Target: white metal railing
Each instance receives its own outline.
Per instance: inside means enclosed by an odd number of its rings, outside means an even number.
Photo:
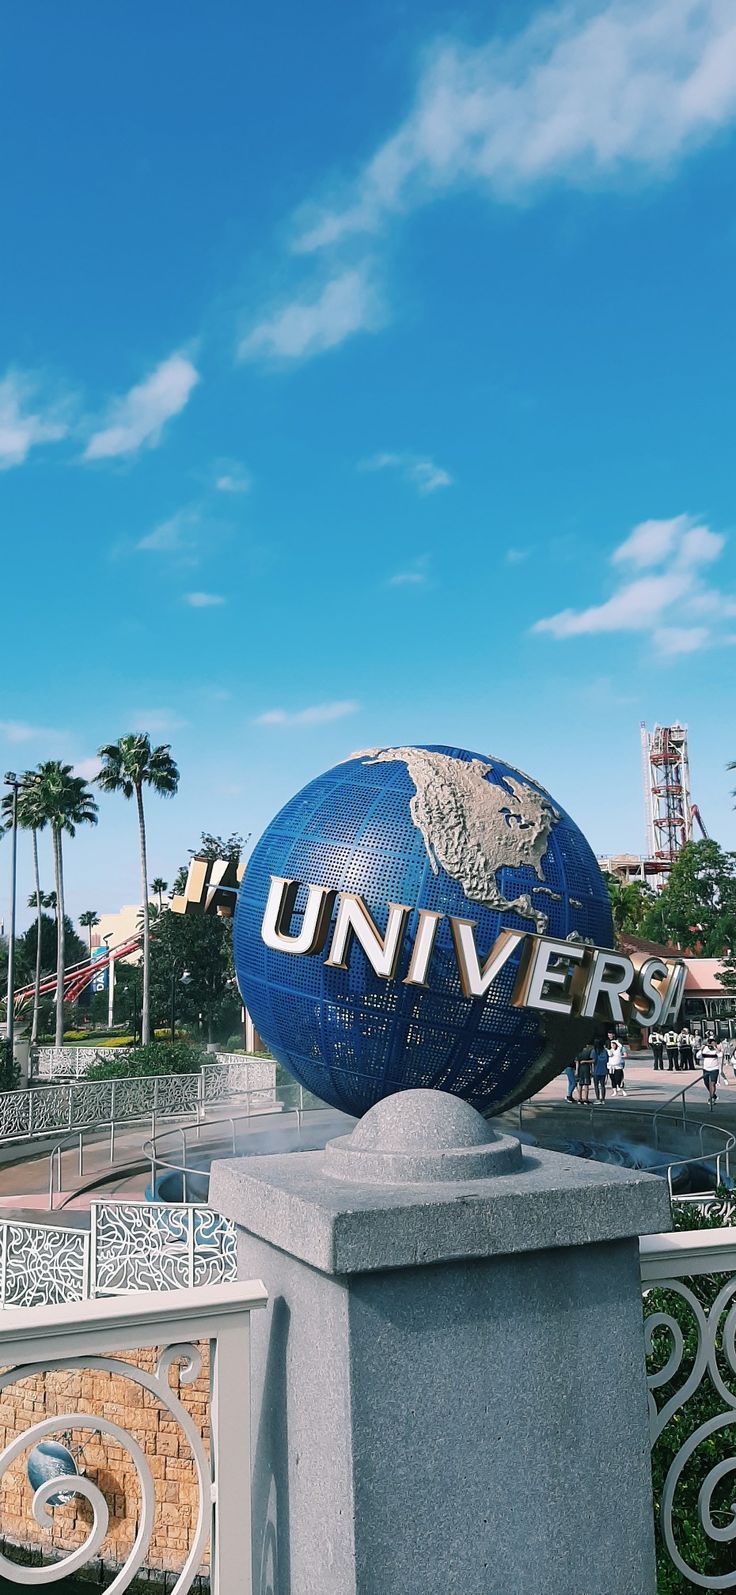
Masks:
[[[736,1340],[736,1226],[648,1236],[640,1241],[642,1283],[644,1295],[651,1433],[654,1456],[661,1458],[654,1486],[658,1529],[664,1551],[679,1572],[697,1588],[723,1590],[736,1588],[736,1568],[726,1549],[736,1542],[736,1507],[733,1503],[733,1477],[736,1472]]]
[[[192,1458],[198,1496],[196,1526],[182,1568],[170,1595],[186,1595],[209,1547],[212,1595],[252,1595],[250,1529],[251,1423],[249,1334],[251,1311],[266,1305],[267,1293],[260,1281],[248,1281],[185,1290],[86,1302],[83,1311],[74,1303],[16,1310],[0,1317],[0,1396],[20,1382],[46,1373],[79,1369],[126,1380],[137,1393],[146,1391],[165,1412]],[[41,1440],[70,1431],[95,1435],[128,1453],[137,1474],[140,1500],[134,1543],[109,1589],[120,1595],[146,1563],[163,1482],[151,1465],[145,1434],[139,1439],[124,1427],[117,1404],[111,1416],[102,1397],[96,1395],[91,1412],[74,1410],[73,1380],[55,1381],[54,1415],[45,1415],[7,1443],[0,1454],[0,1477]],[[41,1484],[33,1495],[32,1512],[38,1526],[51,1531],[45,1551],[53,1550],[54,1566],[24,1566],[0,1553],[0,1576],[18,1585],[41,1584],[72,1575],[98,1558],[106,1537],[110,1512],[93,1467],[64,1480],[64,1490],[86,1499],[93,1521],[83,1545],[61,1551],[53,1532],[53,1509],[48,1505],[59,1489],[58,1476]],[[210,1392],[206,1445],[201,1429],[169,1381],[178,1364],[179,1382],[190,1385],[202,1370],[202,1342],[209,1348]],[[137,1365],[134,1354],[152,1346],[160,1349],[154,1372]]]
[[[92,1202],[89,1229],[9,1218],[0,1221],[0,1308],[47,1305],[136,1291],[167,1290],[217,1284],[236,1278],[236,1240],[234,1224],[211,1210],[195,1204],[155,1204],[123,1200]]]
[[[208,1104],[247,1092],[261,1091],[265,1102],[275,1098],[276,1064],[262,1059],[244,1057],[237,1065],[213,1063],[194,1073],[167,1075],[129,1076],[96,1081],[82,1079],[55,1086],[0,1092],[0,1145],[6,1141],[28,1140],[75,1130],[108,1127],[147,1118],[155,1125],[155,1118],[199,1116]]]
[[[39,1046],[36,1059],[35,1075],[40,1079],[52,1079],[58,1076],[80,1078],[85,1076],[90,1067],[100,1062],[129,1056],[131,1047],[125,1047],[63,1046],[59,1047]]]
[[[187,1202],[188,1176],[193,1175],[209,1184],[210,1170],[202,1165],[201,1153],[195,1162],[189,1161],[189,1137],[193,1127],[199,1145],[202,1126],[178,1126],[155,1134],[143,1143],[142,1152],[150,1161],[150,1194],[155,1195],[159,1172],[182,1174],[182,1199]],[[207,1120],[206,1129],[219,1131],[223,1125],[229,1128],[223,1133],[230,1155],[234,1157],[237,1152],[238,1130],[241,1125],[249,1126],[252,1112],[270,1111],[257,1103],[252,1106],[251,1097],[261,1095],[245,1093],[246,1107],[244,1111]],[[300,1135],[304,1112],[324,1110],[325,1104],[295,1083],[284,1091],[273,1111],[295,1113],[297,1130]],[[169,1145],[162,1151],[162,1142],[173,1142],[179,1149],[178,1155]]]
[[[679,1109],[668,1113],[669,1101],[656,1111],[647,1106],[611,1101],[602,1117],[596,1103],[581,1104],[574,1123],[581,1126],[587,1122],[593,1142],[601,1125],[620,1118],[623,1123],[645,1121],[652,1131],[655,1149],[662,1150],[659,1137],[661,1124],[671,1122],[685,1137],[692,1136],[700,1151],[687,1152],[673,1151],[665,1161],[656,1164],[645,1158],[640,1165],[648,1172],[660,1173],[667,1178],[672,1196],[672,1174],[674,1170],[699,1165],[713,1165],[717,1184],[729,1184],[732,1178],[731,1155],[736,1147],[736,1134],[715,1123],[711,1119],[681,1118]],[[571,1121],[565,1114],[565,1104],[561,1102],[539,1102],[533,1099],[519,1105],[500,1117],[514,1116],[520,1130],[533,1129],[538,1117],[553,1123],[556,1118],[560,1121],[562,1137],[568,1139]],[[706,1140],[709,1136],[713,1143],[710,1151],[706,1150]],[[643,1152],[650,1150],[647,1142],[641,1142]]]
[[[130,1056],[134,1049],[129,1046],[110,1047],[87,1045],[74,1046],[68,1045],[57,1047],[44,1045],[38,1048],[35,1073],[38,1079],[70,1078],[84,1078],[91,1067],[99,1063]],[[274,1068],[273,1062],[260,1055],[220,1051],[214,1053],[214,1064],[237,1069],[246,1064],[261,1063]]]

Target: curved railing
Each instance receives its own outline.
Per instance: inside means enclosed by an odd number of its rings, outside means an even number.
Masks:
[[[142,1153],[150,1162],[150,1191],[155,1193],[160,1171],[182,1175],[182,1200],[187,1202],[187,1177],[192,1176],[209,1181],[209,1171],[187,1161],[190,1134],[193,1129],[199,1144],[202,1125],[192,1126],[177,1126],[153,1135],[143,1143]],[[290,1089],[294,1101],[286,1102],[283,1098],[274,1105],[273,1112],[281,1115],[291,1113],[295,1114],[298,1134],[301,1129],[303,1114],[310,1111],[327,1110],[327,1105],[312,1096],[301,1087],[296,1085]],[[230,1126],[229,1144],[232,1157],[237,1153],[237,1126],[252,1121],[251,1103],[249,1099],[246,1108],[242,1113],[207,1119],[204,1127],[208,1130],[224,1125]],[[162,1152],[158,1143],[178,1137],[183,1161],[178,1161]],[[259,1118],[269,1111],[259,1108]]]
[[[682,1123],[679,1113],[668,1111],[669,1102],[654,1112],[650,1109],[617,1102],[606,1106],[606,1122],[610,1122],[613,1116],[647,1121],[652,1126],[655,1148],[660,1149],[659,1124],[671,1121],[680,1130],[697,1135],[700,1152],[695,1154],[684,1153],[681,1157],[674,1153],[661,1163],[645,1163],[646,1172],[662,1174],[667,1179],[671,1198],[674,1198],[673,1179],[675,1170],[715,1164],[716,1184],[726,1186],[731,1185],[731,1155],[736,1147],[736,1135],[710,1120],[687,1119]],[[500,1117],[515,1117],[520,1130],[524,1129],[524,1111],[532,1110],[535,1116],[560,1116],[566,1110],[563,1103],[538,1102],[532,1099]],[[595,1104],[579,1104],[581,1111],[586,1109],[592,1138],[596,1128],[603,1122],[595,1110]],[[720,1138],[720,1147],[709,1152],[705,1150],[704,1141],[706,1133]],[[576,1114],[576,1123],[581,1122],[580,1115]],[[683,1094],[678,1092],[673,1100]],[[691,1085],[700,1083],[694,1080]]]

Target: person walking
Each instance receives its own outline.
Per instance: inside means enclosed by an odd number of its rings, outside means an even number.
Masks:
[[[659,1071],[663,1070],[664,1046],[664,1035],[656,1029],[650,1030],[649,1041],[653,1057],[654,1070]]]
[[[589,1098],[592,1068],[591,1048],[579,1054],[576,1059],[576,1075],[578,1095],[578,1102],[588,1104]]]
[[[683,1027],[678,1038],[680,1066],[682,1070],[689,1071],[693,1069],[694,1065],[693,1042],[690,1033],[686,1027]]]
[[[566,1101],[569,1103],[576,1103],[575,1091],[576,1087],[576,1065],[573,1063],[565,1067],[564,1074],[567,1081],[567,1086]]]
[[[618,1039],[614,1038],[609,1054],[609,1069],[612,1091],[612,1095],[621,1095],[626,1096],[624,1085],[624,1074],[627,1054],[625,1046]]]
[[[711,1109],[717,1100],[717,1086],[720,1067],[720,1061],[719,1050],[714,1037],[711,1033],[705,1039],[699,1051],[698,1058],[702,1068],[703,1080],[707,1090]]]
[[[668,1072],[676,1071],[679,1067],[679,1049],[677,1033],[673,1030],[669,1030],[665,1035],[665,1043],[668,1060]]]
[[[593,1082],[596,1102],[605,1103],[609,1065],[609,1057],[608,1050],[602,1038],[597,1036],[594,1040],[591,1049]]]

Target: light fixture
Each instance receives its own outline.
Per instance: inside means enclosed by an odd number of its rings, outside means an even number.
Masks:
[[[66,1478],[78,1476],[79,1471],[74,1457],[68,1447],[57,1442],[44,1440],[32,1449],[28,1456],[26,1468],[27,1476],[32,1489],[36,1491],[41,1485],[54,1478]],[[73,1499],[76,1492],[72,1490],[59,1492],[50,1496],[47,1505],[58,1506],[67,1504]]]

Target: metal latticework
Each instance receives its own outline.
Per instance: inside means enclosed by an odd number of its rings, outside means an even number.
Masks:
[[[669,870],[684,844],[692,840],[693,830],[687,727],[675,722],[672,726],[656,725],[651,733],[642,725],[643,772],[647,821],[647,840],[650,856],[660,863],[663,875]]]

